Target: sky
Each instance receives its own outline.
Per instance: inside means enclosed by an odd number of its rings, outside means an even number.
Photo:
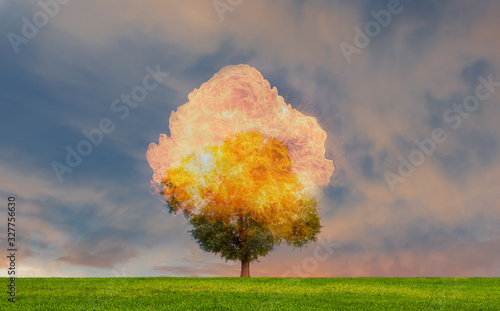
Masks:
[[[320,0],[224,1],[43,0],[39,1],[0,1],[0,198],[6,207],[8,197],[16,197],[17,277],[69,276],[74,277],[145,276],[201,277],[238,276],[241,265],[202,251],[188,233],[189,227],[182,215],[170,215],[162,201],[151,193],[150,182],[153,172],[146,159],[147,146],[169,132],[169,115],[188,100],[188,94],[227,65],[247,64],[257,69],[292,107],[315,118],[327,133],[326,156],[336,167],[319,205],[322,228],[318,241],[298,250],[283,245],[250,266],[252,277],[274,276],[347,277],[500,276],[500,156],[500,82],[500,1],[431,0],[335,1]],[[146,79],[149,87],[136,106],[115,102],[138,90]],[[7,210],[3,209],[0,248],[7,249],[6,222]],[[7,276],[8,259],[4,255],[0,261],[0,276]],[[97,143],[90,146],[86,134],[98,129],[104,134],[93,136]],[[81,158],[67,156],[80,145]]]

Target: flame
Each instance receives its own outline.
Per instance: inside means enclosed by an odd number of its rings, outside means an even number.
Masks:
[[[273,138],[287,146],[289,155],[293,164],[293,173],[297,176],[307,192],[314,194],[322,187],[327,185],[334,170],[333,161],[325,158],[325,142],[327,135],[314,117],[304,115],[286,103],[275,87],[271,89],[268,81],[264,79],[259,71],[247,65],[242,64],[223,68],[210,79],[188,95],[189,101],[171,114],[169,122],[171,137],[161,133],[158,144],[151,143],[146,154],[149,163],[153,170],[152,186],[159,192],[162,180],[166,178],[167,170],[180,166],[183,160],[195,153],[200,161],[194,161],[203,164],[198,168],[210,171],[214,155],[204,149],[208,146],[221,146],[226,138],[238,133],[259,132],[267,139]]]
[[[265,225],[272,233],[274,237],[287,237],[311,234],[315,228],[310,224],[318,219],[316,212],[316,202],[303,192],[303,186],[296,175],[292,172],[293,164],[285,145],[273,138],[265,139],[260,132],[248,132],[229,136],[221,146],[206,146],[201,152],[184,158],[179,166],[167,170],[161,193],[166,198],[170,208],[175,213],[182,211],[186,216],[201,215],[210,219],[221,220],[236,226],[238,219],[247,215],[251,215],[252,220]]]

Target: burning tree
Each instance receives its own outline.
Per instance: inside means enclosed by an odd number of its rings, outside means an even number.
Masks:
[[[160,144],[150,144],[147,154],[148,160],[154,171],[152,185],[156,192],[162,195],[171,213],[182,213],[193,227],[190,232],[203,250],[218,253],[227,260],[237,260],[242,262],[241,276],[250,276],[249,263],[267,254],[282,243],[296,247],[300,247],[316,239],[321,227],[318,215],[316,198],[322,185],[326,185],[333,172],[333,163],[324,156],[326,135],[314,118],[305,116],[285,103],[275,88],[271,89],[268,83],[257,70],[247,65],[225,66],[211,80],[189,94],[190,101],[170,116],[171,138],[160,134]]]
[[[167,170],[166,175],[162,182],[163,186],[162,193],[166,198],[170,211],[174,213],[182,211],[194,228],[191,232],[203,250],[221,254],[226,260],[238,260],[242,262],[241,276],[249,277],[249,263],[261,256],[267,255],[274,247],[282,242],[299,247],[310,241],[314,241],[321,228],[315,201],[307,194],[303,193],[304,188],[297,177],[292,171],[293,164],[287,146],[273,138],[265,139],[260,132],[250,132],[227,137],[222,146],[212,146],[204,148],[202,152],[186,157],[178,167]]]

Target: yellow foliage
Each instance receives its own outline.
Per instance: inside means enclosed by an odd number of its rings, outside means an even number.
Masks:
[[[307,229],[303,224],[304,220],[316,206],[316,202],[303,193],[303,187],[299,179],[293,172],[293,164],[287,146],[273,138],[266,139],[260,132],[248,132],[227,137],[222,145],[205,147],[201,153],[191,155],[183,159],[178,167],[167,170],[166,178],[162,182],[162,193],[166,198],[174,212],[182,211],[186,216],[201,215],[213,220],[219,220],[234,224],[243,217],[250,217],[255,221],[264,225],[277,237],[285,237]]]

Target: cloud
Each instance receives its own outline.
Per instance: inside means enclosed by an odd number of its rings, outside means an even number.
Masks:
[[[148,143],[167,130],[169,113],[188,100],[186,95],[225,65],[246,63],[257,68],[293,107],[317,117],[322,127],[328,130],[327,155],[335,160],[336,171],[321,205],[323,236],[337,240],[344,245],[310,275],[321,276],[499,276],[498,251],[500,214],[498,190],[500,167],[498,157],[500,94],[498,90],[455,131],[442,119],[443,112],[473,93],[479,76],[492,74],[495,81],[500,80],[500,42],[498,38],[498,1],[422,1],[404,2],[404,10],[348,64],[339,48],[340,42],[353,42],[354,27],[362,27],[372,19],[370,11],[385,8],[386,1],[343,2],[339,1],[245,1],[220,21],[210,1],[100,1],[71,2],[16,56],[7,40],[0,41],[0,50],[5,57],[0,79],[5,111],[0,116],[1,139],[0,194],[17,196],[23,207],[22,218],[26,255],[23,262],[29,275],[47,275],[60,269],[71,275],[99,274],[115,265],[129,265],[139,275],[237,275],[238,266],[210,261],[218,256],[197,251],[197,261],[186,261],[186,250],[197,246],[190,240],[183,219],[162,213],[162,205],[148,191],[151,174],[145,156]],[[51,161],[63,159],[65,145],[78,143],[82,129],[91,127],[108,114],[111,101],[134,86],[143,75],[144,66],[158,63],[171,73],[168,80],[125,122],[61,185],[50,168]],[[415,148],[414,140],[426,138],[436,126],[445,129],[449,139],[392,193],[386,183],[382,173],[397,170],[399,154],[405,157]],[[254,276],[277,276],[314,253],[314,245],[299,252],[281,248],[251,267]],[[20,17],[31,15],[34,7],[22,2],[7,5],[11,14],[0,22],[5,31],[20,31]],[[151,259],[142,252],[146,249],[160,259]]]
[[[98,232],[92,233],[88,238],[83,241],[73,242],[66,246],[64,252],[68,254],[57,258],[58,261],[66,262],[75,265],[105,268],[113,268],[115,264],[123,263],[135,257],[139,254],[136,247],[123,242],[130,239],[131,233],[118,230],[105,230]]]

